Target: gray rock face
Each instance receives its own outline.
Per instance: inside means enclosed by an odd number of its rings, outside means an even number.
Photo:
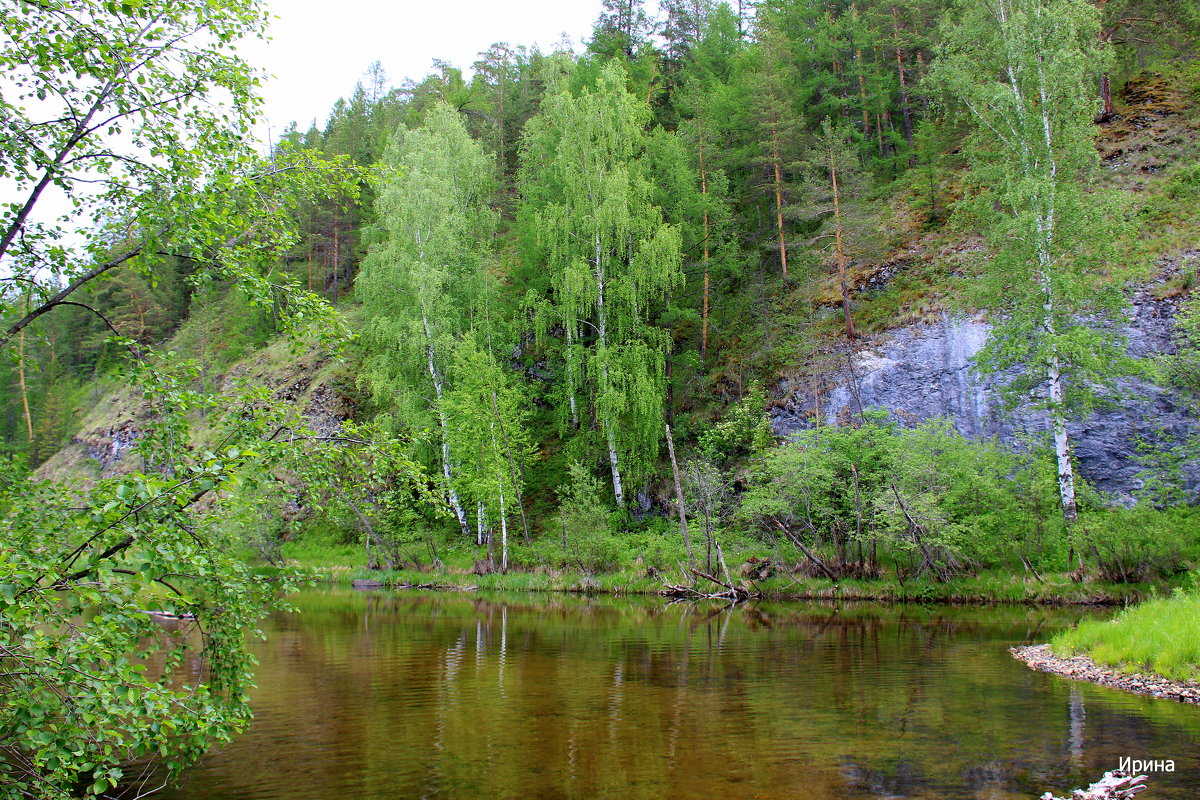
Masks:
[[[1050,424],[1044,412],[1027,409],[1006,410],[1000,390],[1003,376],[981,377],[971,363],[986,342],[990,326],[980,319],[943,315],[938,321],[897,329],[861,346],[835,380],[834,388],[819,406],[824,424],[839,424],[857,416],[861,408],[885,408],[901,425],[911,425],[935,417],[948,417],[962,434],[971,438],[995,438],[1016,447],[1029,437],[1043,437]],[[1142,482],[1135,475],[1144,468],[1135,446],[1140,439],[1172,446],[1200,433],[1200,422],[1160,387],[1139,380],[1121,380],[1115,405],[1068,426],[1080,472],[1093,485],[1127,503]],[[1172,352],[1175,304],[1141,295],[1134,302],[1126,335],[1130,354],[1139,357]],[[773,430],[781,437],[813,425],[818,405],[807,387],[782,383],[780,395],[790,398],[772,413]],[[1200,463],[1192,463],[1184,469],[1185,486],[1193,497],[1200,489]]]

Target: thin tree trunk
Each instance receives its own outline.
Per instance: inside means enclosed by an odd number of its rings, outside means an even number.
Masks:
[[[1074,522],[1077,518],[1077,506],[1075,490],[1074,470],[1071,458],[1071,449],[1064,411],[1064,385],[1057,355],[1051,359],[1047,372],[1048,384],[1048,396],[1051,405],[1050,412],[1052,421],[1055,452],[1058,469],[1058,479],[1064,520],[1069,523]]]
[[[1096,118],[1096,122],[1105,122],[1111,120],[1115,115],[1115,110],[1112,99],[1111,77],[1109,72],[1105,71],[1100,76],[1100,92],[1102,104],[1102,111]],[[1100,39],[1101,43],[1107,45],[1115,31],[1111,28],[1101,30]]]
[[[911,109],[909,101],[907,79],[904,67],[903,51],[900,45],[900,30],[898,10],[893,5],[891,9],[893,20],[893,28],[896,41],[895,53],[900,87],[901,108],[903,119],[905,137],[911,155],[913,148],[913,125]],[[910,167],[914,164],[910,154]]]
[[[771,116],[772,164],[774,175],[774,190],[779,254],[782,277],[786,284],[788,276],[786,241],[783,218],[782,177],[782,170],[778,130],[778,124],[776,112],[772,109]]]
[[[692,548],[688,528],[685,502],[678,464],[676,458],[675,450],[670,425],[665,426],[668,451],[672,467],[678,506],[678,513],[682,535],[685,545],[685,549],[689,563],[692,558]]]
[[[338,304],[340,285],[340,230],[335,222],[333,234],[334,242],[333,267],[333,304],[336,308]]]
[[[573,363],[571,352],[573,345],[573,324],[566,324],[567,354],[566,364],[568,387],[568,398],[572,428],[579,428],[579,420],[576,401],[575,386]]]
[[[856,76],[858,84],[861,104],[860,109],[863,127],[864,138],[869,136],[870,130],[870,118],[868,106],[862,51],[861,47],[856,46],[854,51]],[[851,3],[851,10],[852,18],[856,20],[858,13],[857,3]]]
[[[24,417],[27,431],[27,441],[32,445],[33,437],[32,424],[25,377],[25,361],[24,354],[25,334],[23,328],[18,335],[18,377]]]
[[[847,279],[847,257],[845,251],[837,168],[833,153],[830,152],[830,166],[834,204],[835,222],[836,258],[846,334],[850,341],[855,341],[856,333],[850,309],[849,294]]]
[[[1112,99],[1111,82],[1110,74],[1106,72],[1101,75],[1100,87],[1102,103],[1102,112],[1097,121],[1103,122],[1112,119],[1115,114],[1115,110]]]
[[[607,314],[604,295],[605,283],[600,236],[598,231],[594,236],[595,265],[597,282],[597,298],[598,344],[605,357],[602,361],[602,378],[607,389],[609,378],[607,360]],[[613,421],[605,418],[602,422],[605,428],[609,460],[615,499],[618,507],[624,509],[625,502],[614,429]]]
[[[470,529],[465,513],[453,484],[453,472],[448,430],[448,422],[442,405],[443,391],[442,379],[435,366],[435,353],[432,333],[427,314],[423,313],[422,319],[427,340],[427,368],[434,386],[438,409],[437,410],[441,434],[442,470],[445,478],[448,497],[464,537],[470,538]]]
[[[523,500],[512,451],[499,410],[496,392],[492,391],[491,396],[493,409],[496,421],[501,435],[501,439],[505,447],[510,476],[514,489],[521,517],[523,536],[526,545],[531,545],[531,540]]]
[[[502,475],[496,474],[497,483],[501,532],[501,546],[502,550],[501,561],[501,571],[506,573],[508,562],[506,504]],[[491,424],[491,435],[494,452],[499,450],[496,438],[496,429],[499,422],[499,417],[497,412],[497,420]],[[495,399],[493,394],[493,403]]]
[[[1041,283],[1044,291],[1043,320],[1044,333],[1051,339],[1052,354],[1047,367],[1047,387],[1051,413],[1061,501],[1064,520],[1069,524],[1077,519],[1074,472],[1065,415],[1065,389],[1056,339],[1057,333],[1054,318],[1054,296],[1051,278],[1053,266],[1053,235],[1057,223],[1056,214],[1057,165],[1054,152],[1044,71],[1039,60],[1037,69],[1044,144],[1048,158],[1049,192],[1044,201],[1043,211],[1038,217],[1038,253]]]
[[[862,566],[862,513],[858,472],[856,464],[851,464],[855,496],[856,526],[856,540],[858,544],[859,562],[860,570]]]
[[[507,532],[507,528],[505,504],[505,499],[502,486],[499,493],[501,536],[501,547],[502,551],[501,564],[501,571],[506,573],[508,564]]]
[[[368,568],[372,568],[370,552],[370,542],[374,541],[376,551],[381,552],[385,568],[393,571],[396,567],[395,563],[391,558],[374,528],[355,502],[335,486],[334,491],[346,502],[363,526],[368,540],[367,552],[368,556]]]
[[[710,221],[708,205],[708,187],[704,148],[703,128],[701,128],[699,144],[699,162],[702,190],[702,200],[704,204],[703,217],[703,257],[704,283],[702,309],[702,336],[700,353],[702,362],[707,359],[709,330],[710,282]]]

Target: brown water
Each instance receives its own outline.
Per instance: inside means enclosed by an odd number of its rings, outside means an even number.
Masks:
[[[312,592],[297,596],[298,614],[276,616],[267,626],[254,702],[257,718],[246,733],[184,776],[183,786],[165,793],[171,800],[445,798],[788,798],[800,800],[879,798],[1034,798],[1046,789],[1063,790],[1095,780],[1122,757],[1174,759],[1176,773],[1155,775],[1144,800],[1200,798],[1200,732],[1200,709],[1076,683],[1031,671],[1008,655],[1008,646],[1043,639],[1080,615],[1062,611],[780,604],[735,608],[551,596]]]

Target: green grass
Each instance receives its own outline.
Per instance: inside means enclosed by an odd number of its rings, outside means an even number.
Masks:
[[[529,592],[570,592],[613,595],[649,595],[661,593],[666,583],[687,584],[677,565],[659,577],[651,576],[643,564],[628,564],[610,571],[588,572],[545,565],[514,565],[508,572],[479,575],[470,572],[474,552],[441,549],[444,569],[367,570],[360,545],[303,540],[284,544],[283,555],[289,562],[315,575],[318,581],[347,586],[356,579],[371,579],[390,586],[430,586],[450,590],[487,590]],[[1075,583],[1065,574],[1046,574],[1040,582],[1012,572],[994,570],[941,583],[925,580],[900,582],[888,577],[875,580],[843,580],[836,583],[824,578],[796,577],[782,573],[754,584],[764,598],[786,600],[874,601],[904,603],[1047,605],[1097,605],[1135,602],[1147,592],[1144,584]]]
[[[1154,599],[1129,609],[1111,621],[1084,621],[1076,628],[1052,639],[1052,648],[1060,655],[1085,653],[1097,662],[1130,672],[1151,672],[1173,680],[1193,681],[1200,680],[1200,593],[1180,593],[1168,598]]]

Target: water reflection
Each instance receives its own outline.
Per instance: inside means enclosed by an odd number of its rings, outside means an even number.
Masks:
[[[1041,637],[1077,619],[1073,612],[1020,609],[883,608],[872,606],[767,605],[735,608],[559,597],[326,593],[301,595],[302,614],[275,617],[261,648],[255,724],[247,734],[188,775],[167,797],[201,800],[221,798],[607,798],[967,798],[1007,800],[1085,783],[1129,755],[1175,759],[1179,771],[1152,782],[1156,799],[1191,798],[1200,782],[1200,710],[1068,682],[1028,670],[1007,655],[1007,646]]]

